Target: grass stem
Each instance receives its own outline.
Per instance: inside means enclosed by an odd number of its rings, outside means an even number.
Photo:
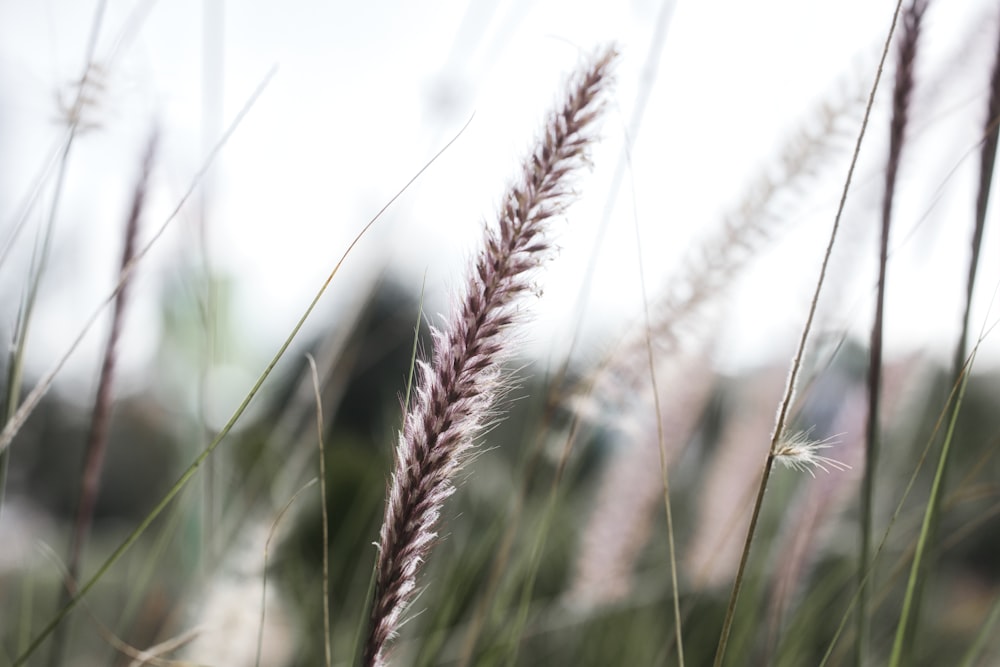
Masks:
[[[776,450],[783,437],[795,389],[830,260],[839,229],[841,219],[870,116],[903,1],[898,0],[893,14],[891,23],[870,93],[831,231],[807,317],[791,367],[785,393],[780,405],[777,420],[766,460],[732,591],[723,623],[714,661],[714,667],[722,667],[743,580],[743,575],[749,555],[767,484],[774,463]]]

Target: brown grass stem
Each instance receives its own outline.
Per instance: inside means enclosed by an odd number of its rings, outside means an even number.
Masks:
[[[67,562],[68,582],[78,581],[84,550],[91,531],[109,438],[113,400],[113,384],[120,340],[127,306],[130,278],[124,278],[114,300],[111,324],[103,356],[89,430],[85,444],[79,495]],[[123,248],[119,271],[123,272],[130,263],[135,253],[140,219],[143,213],[158,140],[155,130],[148,142],[125,227]],[[67,625],[54,637],[50,664],[57,665],[61,663],[66,639],[65,629]],[[73,591],[72,586],[62,589],[59,606],[64,605]]]
[[[914,0],[903,14],[903,30],[898,52],[890,127],[889,153],[887,162],[881,216],[881,230],[878,260],[878,278],[875,311],[871,332],[868,378],[868,415],[866,428],[865,463],[861,489],[861,511],[858,574],[860,593],[857,617],[856,664],[860,667],[866,663],[868,647],[868,582],[871,578],[868,565],[871,542],[874,500],[874,481],[877,471],[879,444],[885,290],[891,221],[894,197],[909,115],[910,101],[914,85],[914,70],[922,19],[928,5],[928,0]]]
[[[781,402],[768,454],[764,466],[736,577],[728,605],[714,661],[714,667],[722,667],[743,580],[743,575],[748,559],[767,484],[776,458],[776,451],[785,435],[786,423],[819,301],[829,263],[838,233],[841,219],[878,88],[902,6],[902,0],[897,0],[888,33],[866,106],[865,111],[842,191],[806,320],[791,367],[784,396]]]
[[[95,612],[85,601],[80,604],[100,636],[114,651],[121,655],[133,659],[129,667],[150,664],[165,667],[175,667],[176,661],[161,659],[159,655],[178,649],[196,639],[202,632],[204,628],[198,627],[192,628],[172,638],[165,640],[154,646],[144,650],[140,650],[126,642],[101,620]],[[41,555],[49,560],[55,568],[59,570],[68,588],[76,588],[76,582],[69,577],[68,573],[58,555],[48,545],[40,544],[39,548]]]

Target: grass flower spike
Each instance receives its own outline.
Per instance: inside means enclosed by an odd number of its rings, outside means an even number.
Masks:
[[[504,194],[497,226],[486,230],[485,243],[471,270],[463,299],[444,329],[435,331],[432,362],[420,363],[416,397],[406,414],[395,455],[395,465],[380,535],[375,590],[364,651],[364,665],[385,665],[387,646],[401,624],[402,614],[415,593],[417,573],[436,539],[435,529],[443,503],[454,491],[452,479],[464,462],[465,455],[491,415],[492,404],[501,387],[500,364],[508,355],[506,330],[517,320],[516,299],[532,289],[531,274],[549,255],[550,244],[545,235],[547,220],[562,213],[571,200],[570,177],[586,165],[586,150],[593,140],[592,127],[601,110],[601,93],[608,84],[611,65],[616,55],[613,48],[606,48],[573,80],[563,105],[548,116],[541,138],[523,164],[521,176]]]

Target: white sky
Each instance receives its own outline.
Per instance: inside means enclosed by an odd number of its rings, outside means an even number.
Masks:
[[[712,231],[815,103],[846,87],[868,88],[895,3],[888,0],[845,0],[834,2],[709,0],[674,2],[667,38],[628,171],[592,269],[588,267],[628,120],[633,115],[661,4],[652,0],[626,2],[508,1],[419,3],[210,1],[174,0],[154,3],[110,0],[96,49],[103,87],[87,116],[99,125],[75,144],[57,226],[53,260],[30,350],[33,368],[46,370],[111,288],[129,196],[148,131],[155,118],[163,138],[144,235],[148,238],[177,204],[213,143],[274,65],[278,71],[230,140],[211,173],[207,241],[213,266],[237,276],[248,369],[255,373],[288,331],[355,233],[474,113],[472,123],[454,146],[401,198],[347,262],[311,329],[326,326],[331,310],[357,296],[374,272],[390,265],[418,288],[426,271],[429,311],[442,312],[502,192],[579,53],[614,39],[623,52],[613,110],[605,122],[592,177],[580,183],[582,199],[556,227],[561,254],[539,280],[545,291],[525,338],[539,355],[549,355],[570,337],[580,285],[589,274],[594,282],[585,322],[584,353],[641,313],[634,228],[638,220],[649,290],[654,295],[693,241]],[[997,25],[994,3],[983,0],[938,0],[927,15],[914,109],[912,159],[904,162],[893,246],[917,228],[890,263],[887,334],[890,354],[919,349],[949,350],[957,328],[978,156],[969,155],[981,130]],[[0,3],[0,229],[5,239],[30,185],[60,137],[58,96],[69,99],[82,68],[96,3],[76,0]],[[838,142],[844,148],[810,187],[810,196],[740,284],[719,350],[719,361],[727,368],[789,355],[805,314],[858,125],[848,123]],[[889,77],[870,129],[833,274],[825,325],[863,333],[869,327]],[[139,274],[126,358],[137,365],[154,353],[157,287],[182,256],[198,262],[197,207],[189,205],[162,237]],[[47,194],[0,273],[3,326],[10,327],[35,236],[51,199]],[[978,329],[999,276],[994,213],[988,225],[974,328]],[[68,372],[91,378],[105,330],[99,326]],[[215,66],[222,78],[211,79],[207,125],[202,80]],[[148,12],[135,32],[125,29],[137,8]]]

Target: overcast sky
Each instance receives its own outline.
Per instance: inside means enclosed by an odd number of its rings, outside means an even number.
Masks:
[[[815,127],[819,102],[836,104],[870,86],[895,3],[888,0],[634,2],[502,1],[434,3],[176,0],[154,2],[109,0],[100,22],[86,121],[94,126],[74,144],[56,225],[52,269],[46,280],[30,357],[38,370],[50,366],[111,288],[126,207],[145,141],[155,123],[163,139],[143,235],[148,238],[162,225],[205,162],[205,156],[262,83],[267,84],[220,154],[202,187],[207,225],[202,235],[197,197],[167,229],[140,271],[126,359],[138,365],[154,353],[159,285],[207,248],[211,266],[238,279],[239,320],[252,361],[275,349],[359,228],[472,118],[463,135],[393,207],[348,260],[314,326],[323,327],[331,311],[361,294],[374,274],[389,267],[418,289],[426,273],[428,310],[443,313],[480,235],[567,73],[600,44],[614,40],[623,52],[616,93],[578,203],[555,229],[561,253],[538,281],[544,293],[525,338],[537,355],[552,357],[574,328],[581,284],[590,281],[581,355],[635,320],[641,312],[636,240],[639,229],[648,288],[653,298],[697,239],[708,237],[760,175],[777,164],[782,143],[800,126]],[[997,38],[996,4],[982,0],[932,2],[918,72],[910,160],[905,159],[894,234],[887,324],[890,353],[947,349],[957,331],[978,156],[972,152],[982,131],[987,83]],[[0,228],[6,241],[32,185],[65,134],[59,117],[81,75],[98,3],[76,0],[0,3]],[[726,368],[789,356],[805,314],[861,115],[858,108],[836,127],[835,151],[800,195],[788,196],[788,214],[732,297],[717,359]],[[870,317],[889,78],[874,112],[823,311],[823,327],[864,336]],[[3,325],[9,331],[35,239],[52,201],[47,189],[0,271]],[[982,325],[997,280],[995,215],[990,215],[974,330]],[[89,375],[104,334],[99,326],[71,371]],[[614,208],[603,216],[628,135],[634,143]]]

